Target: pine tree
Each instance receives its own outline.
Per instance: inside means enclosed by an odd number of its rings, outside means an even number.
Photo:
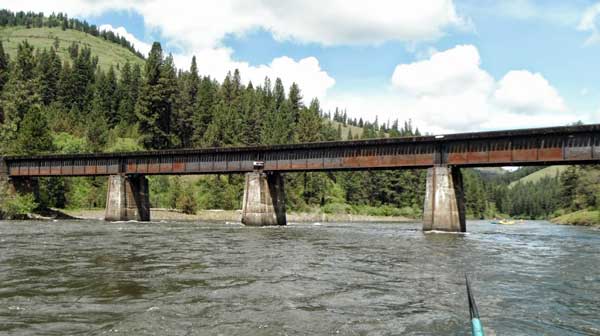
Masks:
[[[73,97],[75,94],[75,83],[72,79],[73,75],[71,64],[68,60],[64,60],[61,69],[59,77],[58,86],[58,99],[67,109],[71,109],[73,104]]]
[[[283,106],[285,102],[286,98],[285,93],[285,89],[283,85],[281,78],[277,78],[274,85],[273,90],[274,107],[275,111],[279,111]]]
[[[119,100],[118,111],[118,121],[128,124],[134,124],[137,120],[135,113],[135,107],[139,94],[141,82],[141,70],[139,65],[137,64],[132,68],[130,63],[126,62],[121,69],[120,79],[118,85],[118,93],[117,95]]]
[[[25,155],[30,155],[51,152],[54,148],[47,121],[45,114],[41,112],[41,107],[37,104],[30,107],[23,120],[16,140],[16,148],[15,152]]]
[[[290,88],[289,92],[290,110],[292,115],[291,119],[292,119],[294,123],[297,123],[299,118],[300,112],[304,106],[302,102],[303,97],[302,96],[299,88],[297,84],[293,83]]]
[[[175,75],[171,56],[165,61],[160,43],[154,41],[145,65],[145,77],[136,106],[136,115],[139,122],[139,128],[142,135],[142,142],[146,148],[153,149],[161,149],[168,148],[171,144],[171,117],[173,98],[175,86]]]
[[[61,69],[61,63],[60,59],[53,48],[48,51],[44,49],[39,55],[39,57],[35,71],[39,94],[43,104],[48,105],[53,102],[58,98],[58,85]]]
[[[198,93],[197,102],[192,119],[193,127],[192,139],[191,139],[193,146],[200,147],[205,144],[204,140],[206,137],[207,130],[212,121],[214,113],[215,103],[217,99],[218,84],[209,77],[204,77],[201,81]]]
[[[2,41],[0,41],[0,99],[2,98],[1,94],[4,87],[9,77],[9,56],[5,53],[3,48]],[[0,125],[4,124],[4,108],[3,104],[0,104]],[[0,140],[2,140],[1,133],[0,135]],[[0,145],[0,152],[2,148]]]
[[[175,136],[172,132],[174,131],[173,122],[174,109],[177,92],[177,79],[176,70],[172,54],[169,54],[163,63],[160,74],[161,77],[159,81],[160,85],[160,93],[163,98],[163,102],[159,119],[159,126],[164,133],[168,135],[166,141],[164,148],[168,148],[173,143],[173,139]]]
[[[242,117],[241,97],[240,95],[242,88],[239,72],[236,70],[233,75],[229,72],[224,80],[219,91],[219,101],[215,107],[212,120],[207,130],[204,141],[205,145],[212,146],[235,145],[241,144],[242,135]]]
[[[34,71],[36,64],[34,53],[34,47],[25,40],[18,45],[16,62],[14,75],[17,80],[21,81],[25,81],[30,80],[34,78]]]
[[[116,75],[113,66],[111,65],[108,70],[106,77],[106,84],[105,89],[101,92],[100,96],[105,96],[103,97],[105,100],[104,105],[106,109],[104,113],[107,113],[107,121],[109,126],[114,126],[119,122],[118,107],[120,102],[118,92],[118,85]]]
[[[261,117],[259,103],[259,94],[255,91],[252,83],[250,82],[243,94],[241,105],[242,115],[242,144],[250,146],[260,144],[261,124]]]
[[[301,109],[296,129],[296,139],[299,143],[322,141],[322,121],[320,115],[321,111],[318,99],[314,98],[311,102],[309,107]],[[306,204],[320,204],[324,202],[324,197],[327,180],[326,176],[322,173],[302,173],[302,193],[303,199]],[[337,133],[341,134],[341,128],[339,128]]]
[[[129,122],[135,120],[134,113],[135,106],[135,102],[131,94],[132,76],[132,72],[130,63],[126,62],[121,68],[120,77],[118,85],[118,92],[119,102],[118,113],[119,117],[118,118],[120,122]]]
[[[8,80],[9,76],[9,58],[8,54],[4,52],[2,41],[0,41],[0,92],[3,90],[4,86]],[[0,123],[2,120],[1,115],[0,117]]]
[[[303,108],[300,114],[298,123],[296,129],[296,133],[297,141],[301,143],[310,142],[314,142],[322,140],[321,134],[322,122],[319,116],[320,110],[320,105],[318,99],[314,98],[311,102],[309,108]],[[340,127],[338,133],[341,133],[341,124]]]
[[[9,151],[19,132],[21,126],[21,122],[26,114],[32,107],[41,103],[38,93],[38,86],[34,76],[34,71],[36,64],[34,53],[34,49],[26,40],[18,45],[17,54],[14,65],[11,70],[11,74],[2,94],[3,120],[0,131],[0,150]]]
[[[118,107],[119,102],[117,92],[117,83],[115,73],[113,67],[111,66],[106,74],[101,70],[99,70],[96,79],[94,94],[94,98],[92,104],[93,113],[97,113],[99,116],[103,116],[108,127],[112,127],[119,122]]]
[[[67,106],[71,106],[76,105],[80,112],[84,112],[88,110],[93,96],[93,90],[92,86],[94,82],[96,67],[98,62],[97,57],[92,57],[90,47],[84,47],[83,49],[73,48],[72,54],[73,62],[72,74],[70,79],[72,82],[71,86],[72,96],[67,98]]]
[[[272,140],[272,144],[283,144],[292,143],[294,136],[294,126],[292,118],[291,108],[289,100],[284,100],[283,104],[280,107],[275,113],[274,123],[272,124],[274,128],[274,136]]]
[[[197,106],[198,94],[200,83],[195,55],[192,60],[189,72],[183,74],[181,80],[181,87],[177,104],[177,111],[175,124],[177,137],[179,138],[180,147],[191,147],[192,143],[193,127],[192,119]]]
[[[578,181],[579,175],[577,166],[569,166],[560,176],[560,204],[563,208],[570,209],[575,209],[574,203]]]
[[[263,126],[262,143],[267,144],[283,144],[290,143],[293,137],[292,107],[288,99],[286,101],[285,92],[281,79],[277,78],[274,87],[272,97],[269,97],[270,89],[264,91],[267,96],[265,100],[269,104],[264,106],[266,109],[264,124]]]
[[[235,69],[228,86],[226,78],[222,87],[221,86],[223,103],[226,108],[226,120],[228,126],[224,135],[225,144],[230,145],[240,145],[243,127],[242,122],[243,118],[242,111],[242,92],[244,88],[241,82],[241,77],[238,69]]]
[[[161,68],[163,61],[162,49],[160,43],[154,42],[145,64],[145,75],[144,82],[141,89],[141,94],[136,106],[136,116],[139,121],[140,131],[142,134],[143,142],[146,148],[161,148],[164,144],[164,140],[167,136],[157,125],[160,113],[158,109],[163,100],[158,89]]]
[[[139,64],[135,64],[132,71],[130,89],[130,94],[134,103],[134,108],[132,111],[131,115],[134,121],[135,115],[135,104],[139,97],[140,89],[143,83],[143,79],[141,67]]]

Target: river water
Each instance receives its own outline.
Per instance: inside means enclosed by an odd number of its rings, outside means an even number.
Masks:
[[[467,335],[469,331],[467,302],[463,274],[468,271],[487,335],[600,335],[600,229],[551,225],[546,222],[532,222],[511,226],[492,225],[486,222],[468,222],[468,234],[423,234],[420,224],[342,223],[316,223],[292,224],[285,227],[252,228],[233,223],[149,222],[106,223],[101,221],[58,221],[52,222],[0,222],[0,334],[5,335],[440,335]]]

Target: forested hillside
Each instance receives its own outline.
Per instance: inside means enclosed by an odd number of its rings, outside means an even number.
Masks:
[[[303,96],[301,88],[295,84],[285,87],[280,79],[265,78],[262,83],[244,83],[241,72],[233,69],[222,82],[200,74],[195,57],[187,70],[176,69],[172,56],[164,54],[160,43],[155,42],[149,55],[143,60],[126,40],[60,14],[47,17],[37,14],[0,11],[0,32],[26,32],[18,36],[26,37],[41,30],[60,36],[75,36],[69,44],[59,38],[56,43],[41,43],[42,39],[24,39],[17,42],[14,36],[0,41],[0,154],[105,152],[192,147],[213,147],[322,141],[355,138],[393,137],[420,134],[410,121],[380,122],[349,118],[345,110],[323,111],[318,100]],[[556,213],[598,207],[600,170],[593,167],[570,167],[562,175],[546,176],[535,181],[512,183],[540,168],[526,168],[504,174],[500,171],[463,169],[468,217],[479,218],[505,215],[530,218],[546,218]],[[377,171],[286,174],[287,206],[292,210],[420,217],[425,188],[425,171],[421,170]],[[150,176],[151,202],[152,207],[177,208],[190,213],[200,209],[239,209],[241,204],[243,175],[175,177]],[[105,206],[106,178],[41,178],[39,199],[5,199],[0,211],[13,212],[23,211],[34,206],[64,208],[100,208]],[[109,55],[99,52],[93,45],[99,41],[119,50]]]
[[[213,79],[199,74],[195,58],[186,71],[175,69],[171,55],[164,55],[160,43],[155,43],[143,66],[129,62],[102,69],[100,59],[86,44],[70,43],[65,54],[59,53],[55,44],[40,49],[25,40],[18,43],[14,57],[9,55],[0,43],[1,137],[0,151],[4,154],[29,154],[49,152],[71,153],[195,147],[237,146],[346,139],[352,131],[347,120],[328,121],[317,100],[302,96],[301,88],[294,84],[285,89],[281,80],[265,78],[264,82],[244,85],[240,73],[234,69],[221,84]],[[367,213],[420,215],[424,191],[424,173],[419,171],[288,174],[286,183],[289,208],[299,210],[321,208],[329,212],[360,212]],[[185,208],[189,211],[199,208],[240,208],[243,176],[209,176],[183,180],[178,177],[151,177],[151,206]],[[37,201],[40,206],[65,207],[104,207],[106,180],[102,178],[46,178],[40,180],[41,196]],[[395,136],[418,134],[409,122],[400,126],[398,120],[390,125],[360,121],[363,127],[353,126],[355,139],[360,128],[362,137]]]
[[[468,178],[465,183],[468,210],[472,217],[487,217],[502,216],[530,219],[547,219],[573,212],[586,212],[581,215],[589,222],[600,223],[600,217],[590,218],[591,214],[600,209],[600,166],[565,166],[563,167],[523,167],[513,172],[486,176],[486,173],[476,170],[465,170]],[[480,178],[471,176],[476,173]]]

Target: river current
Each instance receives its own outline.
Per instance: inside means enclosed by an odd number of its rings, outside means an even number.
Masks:
[[[160,222],[141,223],[131,222],[115,223],[88,220],[84,221],[0,221],[0,334],[5,335],[466,335],[470,332],[464,273],[468,273],[487,335],[600,335],[600,229],[553,225],[547,222],[528,222],[511,226],[494,225],[487,222],[467,222],[468,234],[422,233],[420,223],[301,223],[280,227],[252,228],[233,223]]]

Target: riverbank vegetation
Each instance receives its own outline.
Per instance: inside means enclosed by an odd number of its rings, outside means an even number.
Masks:
[[[596,210],[581,210],[574,212],[570,213],[559,216],[552,219],[552,222],[559,224],[569,225],[592,226],[598,225],[600,222],[600,211]]]
[[[245,83],[241,73],[234,69],[220,82],[202,74],[195,57],[186,70],[176,69],[172,56],[164,54],[160,43],[155,42],[148,56],[139,54],[127,40],[109,32],[101,32],[94,26],[59,14],[46,17],[40,14],[0,11],[0,155],[24,155],[46,153],[112,152],[175,148],[244,146],[420,135],[420,131],[411,122],[368,120],[350,118],[345,110],[323,111],[318,100],[303,96],[301,87],[293,83],[287,88],[279,78],[265,78],[262,83]],[[570,167],[564,171],[527,181],[522,179],[540,169],[524,168],[516,171],[463,169],[467,215],[471,218],[488,218],[502,216],[525,218],[547,218],[574,211],[598,209],[599,199],[598,167]],[[340,215],[347,214],[419,218],[422,213],[426,172],[422,170],[398,170],[285,174],[287,208],[293,211]],[[215,175],[211,176],[149,176],[151,207],[179,209],[188,213],[209,209],[235,210],[242,206],[243,175]],[[30,207],[79,209],[105,207],[106,177],[52,178],[39,178],[39,193],[34,197],[0,197],[3,214],[27,211]]]
[[[481,206],[471,206],[467,208],[469,215],[476,218],[505,217],[528,219],[551,219],[556,218],[556,223],[595,225],[600,224],[600,217],[594,216],[600,208],[600,166],[567,166],[558,168],[532,167],[525,167],[512,172],[489,175],[474,171],[480,178],[474,179],[475,183],[481,183],[481,187],[475,188],[475,195],[470,195],[467,188],[466,195],[467,201],[475,199]]]

